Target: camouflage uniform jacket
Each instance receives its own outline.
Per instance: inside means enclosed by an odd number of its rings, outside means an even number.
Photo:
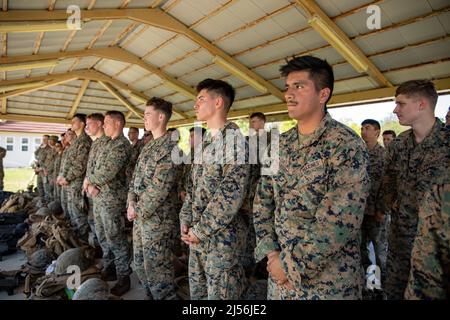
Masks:
[[[259,184],[254,203],[254,222],[257,239],[255,257],[258,262],[273,250],[280,251],[280,258],[288,280],[302,299],[325,299],[360,298],[363,279],[360,257],[360,229],[370,185],[368,170],[369,161],[367,151],[362,141],[351,129],[336,121],[327,113],[316,130],[300,144],[298,128],[294,127],[280,137],[279,166],[278,172],[271,176],[263,175]]]
[[[379,194],[383,176],[384,167],[386,163],[387,155],[386,150],[382,146],[377,143],[372,149],[368,151],[369,155],[369,161],[370,163],[369,168],[369,172],[371,183],[371,187],[369,197],[368,196],[365,212],[365,214],[371,216],[375,215],[376,207],[376,203]]]
[[[405,299],[446,299],[450,298],[450,163],[446,163],[446,176],[437,177],[430,190],[426,192],[419,206],[419,218],[416,237],[414,241],[411,260],[411,267],[408,285],[405,294]]]
[[[131,154],[131,147],[128,141],[122,133],[119,136],[113,139],[109,139],[101,148],[95,161],[94,168],[86,177],[90,183],[97,186],[100,190],[100,197],[112,196],[118,198],[123,198],[124,203],[126,200],[127,184],[125,171]]]
[[[51,149],[52,148],[48,145],[44,147],[45,148],[39,147],[35,152],[35,157],[37,161],[37,167],[42,168],[44,168],[44,166],[47,156],[48,153]]]
[[[128,181],[131,181],[133,174],[137,161],[138,158],[144,146],[144,141],[141,139],[136,142],[136,144],[132,145],[131,146],[131,154],[129,162],[127,168],[126,173]]]
[[[182,174],[182,166],[172,161],[172,152],[180,153],[177,142],[170,139],[170,133],[149,142],[144,146],[139,156],[131,182],[128,197],[128,202],[135,202],[138,218],[155,221],[160,223],[165,222],[160,228],[174,226],[178,219],[178,214],[180,206],[180,202],[177,190],[178,183]]]
[[[388,149],[388,154],[387,163],[383,177],[382,186],[377,203],[378,210],[385,213],[391,212],[393,224],[399,224],[399,228],[404,230],[406,234],[400,235],[396,235],[401,237],[405,236],[413,240],[417,229],[418,209],[423,193],[431,188],[430,184],[435,178],[443,175],[445,170],[443,164],[450,162],[450,131],[444,128],[441,121],[436,118],[436,122],[430,134],[419,144],[416,143],[412,129],[406,131],[400,134],[392,143]]]
[[[59,175],[65,178],[68,183],[69,183],[69,187],[81,187],[86,171],[86,167],[90,149],[92,141],[88,135],[83,131],[70,145],[64,152],[65,154],[65,161],[62,161]]]
[[[60,169],[61,165],[62,158],[62,154],[56,153],[53,164],[53,173],[54,179],[56,179]]]
[[[197,146],[202,148],[202,164],[192,163],[192,192],[187,194],[180,215],[181,224],[192,226],[193,233],[198,237],[202,245],[207,241],[217,243],[222,242],[226,243],[238,241],[236,232],[242,231],[245,224],[243,214],[240,210],[248,191],[248,184],[250,172],[245,138],[240,131],[238,125],[228,121],[223,128],[212,138],[209,130],[205,135],[202,145]],[[227,135],[233,132],[244,144],[236,144],[232,150],[233,154],[229,155],[236,159],[238,155],[244,155],[246,164],[233,163],[226,158],[223,162],[206,160],[212,157],[218,157],[219,152],[227,157]]]
[[[50,149],[46,151],[46,154],[42,167],[48,171],[48,177],[51,179],[53,179],[55,174],[54,169],[54,162],[56,155],[57,152],[52,148],[50,146]]]
[[[96,161],[99,155],[104,148],[107,143],[109,142],[110,138],[105,135],[102,135],[102,136],[93,141],[90,150],[87,165],[86,172],[86,176],[88,176],[93,173],[95,167]]]

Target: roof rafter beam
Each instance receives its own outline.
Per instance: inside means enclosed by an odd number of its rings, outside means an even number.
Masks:
[[[367,66],[367,72],[381,87],[391,87],[393,86],[389,81],[362,51],[356,44],[351,41],[347,34],[344,33],[337,25],[319,6],[314,0],[296,0],[297,3],[306,13],[310,17],[309,24],[342,55],[348,62],[354,66],[354,64],[345,53],[344,47],[350,49],[351,53],[356,59],[358,61]],[[313,21],[321,21],[319,25],[323,23],[330,32],[321,31],[321,29],[317,30]],[[332,41],[326,38],[330,37],[336,40]]]
[[[97,48],[85,50],[70,51],[51,53],[33,55],[0,57],[0,64],[5,64],[9,63],[34,61],[50,59],[80,58],[82,57],[95,56],[101,58],[119,61],[132,64],[137,65],[147,71],[157,75],[157,76],[179,88],[179,92],[184,95],[193,100],[195,100],[196,94],[194,89],[164,72],[157,67],[142,60],[137,56],[119,47],[115,46],[113,47],[101,48]]]
[[[54,79],[46,77],[48,81],[44,83],[37,86],[32,86],[34,87],[9,91],[2,94],[0,94],[0,98],[5,98],[17,96],[43,89],[61,84],[67,82],[77,79],[77,77],[68,75],[62,75],[62,77],[59,77]],[[18,82],[21,83],[34,82],[36,78],[24,78],[29,81]],[[10,84],[8,83],[12,81],[0,81],[0,85],[3,84]]]
[[[86,20],[128,19],[155,27],[164,29],[184,35],[208,51],[214,56],[218,56],[241,71],[267,89],[267,91],[284,102],[284,95],[277,87],[254,72],[203,37],[167,13],[159,9],[100,9],[98,10],[81,10],[81,19]],[[57,20],[63,20],[67,19],[68,15],[64,10],[47,11],[43,10],[11,10],[13,11],[0,12],[0,20],[5,22],[20,21]]]
[[[6,114],[7,112],[7,98],[5,97],[4,96],[1,100],[1,112],[2,114]]]
[[[0,95],[0,98],[19,95],[44,88],[56,85],[60,83],[76,79],[87,79],[99,82],[109,83],[122,90],[129,92],[132,98],[141,102],[144,103],[149,100],[149,97],[131,88],[124,83],[107,75],[95,70],[78,70],[62,74],[53,74],[49,76],[42,76],[30,78],[15,79],[15,80],[0,81],[0,85],[8,85],[25,83],[37,81],[45,81],[50,79],[49,83],[39,87],[35,87],[28,89],[17,90],[5,93]],[[184,112],[173,110],[174,113],[177,114],[183,118],[189,118]],[[138,113],[140,118],[143,119],[143,113],[137,110],[132,113]]]
[[[83,96],[88,86],[90,81],[89,79],[85,79],[83,82],[77,95],[67,116],[67,119],[71,119],[75,114],[77,110]]]
[[[124,105],[129,111],[133,113],[141,119],[143,119],[142,113],[129,102],[123,95],[110,84],[102,81],[99,81],[100,84],[112,95]],[[126,116],[128,116],[128,112]]]

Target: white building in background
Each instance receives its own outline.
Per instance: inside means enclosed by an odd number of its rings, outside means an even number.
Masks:
[[[3,164],[5,168],[9,168],[30,167],[34,160],[34,152],[40,145],[42,140],[42,136],[46,134],[51,135],[59,135],[64,132],[69,128],[69,125],[57,124],[51,124],[27,122],[11,121],[0,121],[0,146],[1,146],[8,150],[6,156],[3,160]]]

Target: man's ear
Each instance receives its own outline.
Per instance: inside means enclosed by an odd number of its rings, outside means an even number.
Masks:
[[[224,100],[222,96],[218,95],[217,96],[215,99],[215,107],[217,110],[225,108],[224,107]]]
[[[325,104],[325,103],[328,99],[330,96],[331,92],[330,88],[326,87],[326,88],[321,89],[319,95],[319,102]]]

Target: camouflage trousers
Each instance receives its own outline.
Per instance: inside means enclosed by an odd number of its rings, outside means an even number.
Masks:
[[[94,215],[93,210],[94,212],[93,206],[94,206],[92,197],[87,196],[86,197],[88,201],[88,224],[89,224],[92,235],[92,245],[96,246],[100,245],[97,238],[95,230],[95,222]]]
[[[36,181],[38,194],[40,197],[44,197],[45,195],[44,187],[43,182],[43,178],[41,173],[39,173],[35,176],[37,176],[37,180]]]
[[[63,210],[64,216],[65,218],[70,219],[69,215],[68,206],[68,191],[66,186],[60,186],[60,200],[61,206]]]
[[[377,221],[374,216],[365,215],[363,221],[361,228],[361,260],[364,272],[367,272],[368,267],[373,264],[372,263],[369,257],[369,251],[368,247],[371,242],[374,248],[375,258],[375,264],[380,268],[381,272],[381,280],[384,284],[386,264],[387,249],[386,226],[389,217],[385,215],[384,221],[380,222]]]
[[[234,243],[227,244],[212,237],[205,243],[190,246],[189,265],[189,275],[190,295],[192,300],[234,300],[241,299],[247,287],[247,281],[242,263],[242,257],[245,246],[245,240]]]
[[[152,219],[143,219],[139,217],[134,221],[133,230],[133,240],[134,270],[146,291],[147,295],[152,296],[154,300],[169,300],[178,299],[176,292],[174,280],[174,266],[172,260],[172,249],[174,245],[174,237],[176,233],[177,225],[162,226],[159,221],[152,221]]]
[[[107,268],[113,263],[115,264],[117,277],[131,275],[130,260],[130,247],[125,232],[125,206],[126,200],[117,195],[107,194],[100,194],[93,199],[93,211],[95,230],[96,235],[103,252],[102,262],[103,268]]]
[[[48,176],[44,176],[43,179],[44,196],[46,201],[49,202],[53,201],[55,199],[53,198],[54,188],[53,184],[51,181],[52,178]]]
[[[388,254],[386,264],[386,282],[384,286],[384,290],[389,300],[402,300],[407,286],[411,266],[410,262],[412,249],[417,229],[417,225],[412,224],[408,224],[400,220],[397,213],[391,216],[391,222],[389,231]]]
[[[53,193],[53,197],[55,200],[60,202],[61,204],[61,186],[57,185],[59,184],[54,184]]]
[[[90,228],[87,219],[87,206],[85,198],[81,190],[81,185],[74,184],[67,187],[67,201],[68,211],[70,219],[72,226],[76,228],[79,237],[84,240],[87,241]]]

